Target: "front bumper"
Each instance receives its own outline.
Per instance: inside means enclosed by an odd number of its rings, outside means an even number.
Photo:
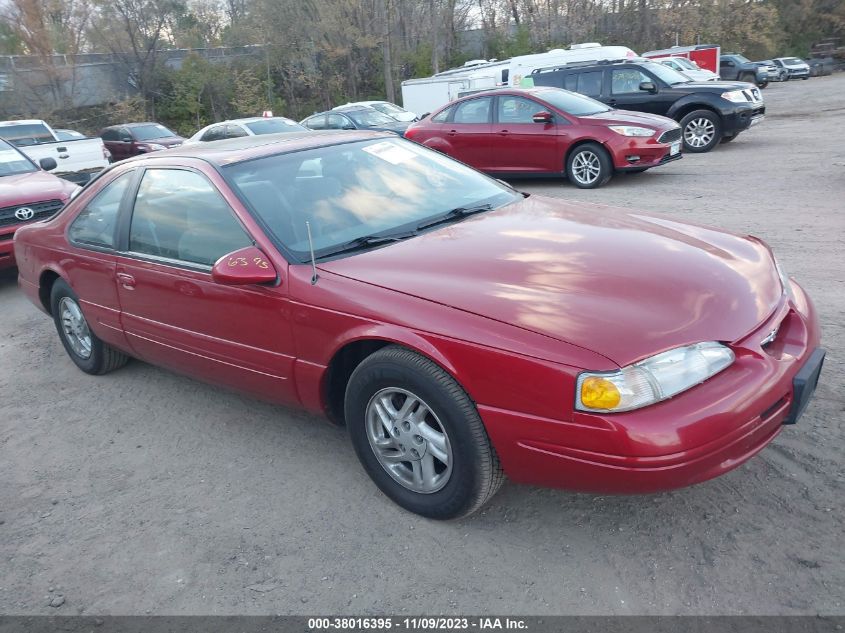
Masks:
[[[679,133],[677,139],[670,142],[657,141],[667,130],[660,130],[655,136],[647,138],[637,137],[626,137],[620,136],[606,144],[610,150],[615,170],[619,171],[640,170],[658,166],[682,158],[682,141]]]
[[[625,413],[604,415],[574,412],[569,421],[543,419],[479,405],[479,411],[507,475],[516,482],[598,493],[638,494],[680,488],[717,477],[741,465],[763,449],[806,402],[812,389],[806,386],[803,400],[795,387],[803,377],[808,386],[817,380],[820,367],[819,328],[813,305],[796,285],[797,306],[782,305],[766,322],[742,340],[732,344],[737,359],[729,368],[698,386],[662,403]],[[764,347],[760,342],[778,325],[777,338]]]
[[[15,266],[15,260],[13,243],[14,229],[10,230],[0,230],[0,270]]]
[[[732,136],[762,122],[765,117],[766,107],[761,101],[757,103],[737,104],[722,116],[722,133],[727,136]]]

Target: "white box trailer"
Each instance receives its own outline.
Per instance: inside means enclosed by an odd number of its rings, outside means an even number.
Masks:
[[[509,61],[500,62],[494,61],[445,71],[431,77],[402,81],[402,104],[405,109],[417,114],[420,118],[468,92],[489,89],[507,84]]]
[[[461,67],[448,70],[427,78],[413,79],[402,82],[403,107],[421,117],[437,109],[464,94],[502,86],[520,86],[523,79],[539,68],[563,66],[568,63],[631,58],[638,57],[634,51],[624,46],[603,46],[598,43],[573,44],[569,49],[553,49],[544,53],[519,56],[506,60],[474,60]]]

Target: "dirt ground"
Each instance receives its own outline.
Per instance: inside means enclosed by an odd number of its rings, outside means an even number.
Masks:
[[[771,85],[766,91],[767,121],[730,144],[639,175],[619,176],[599,191],[581,191],[561,181],[516,183],[534,193],[657,211],[760,236],[774,247],[786,269],[805,285],[819,309],[828,356],[816,397],[804,417],[751,462],[719,479],[689,489],[651,496],[599,497],[507,484],[484,512],[461,522],[434,523],[404,512],[387,500],[360,469],[344,431],[304,414],[267,405],[137,362],[101,379],[84,375],[67,360],[50,320],[25,301],[9,274],[0,283],[0,614],[327,614],[331,613],[612,614],[845,614],[843,429],[845,373],[845,75]]]

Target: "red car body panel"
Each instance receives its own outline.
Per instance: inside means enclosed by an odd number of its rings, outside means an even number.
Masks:
[[[570,149],[583,142],[597,142],[607,149],[616,170],[649,168],[668,162],[671,143],[658,140],[664,132],[678,128],[677,123],[665,117],[646,113],[618,110],[587,116],[575,116],[556,108],[542,97],[544,89],[520,90],[497,90],[491,94],[501,96],[520,96],[536,102],[537,112],[546,111],[554,113],[558,119],[550,123],[511,123],[465,124],[450,122],[439,123],[433,120],[439,112],[465,100],[477,97],[471,96],[452,102],[420,121],[412,124],[405,133],[406,138],[437,150],[485,172],[504,175],[563,174],[566,162],[565,157]],[[609,125],[646,126],[658,131],[652,137],[627,137],[610,130]],[[628,159],[634,156],[639,157],[635,162]]]
[[[41,203],[52,201],[63,204],[69,199],[73,191],[77,189],[76,185],[42,170],[27,173],[0,177],[0,209],[25,208]],[[18,229],[25,225],[25,221],[19,221],[13,220],[8,223],[4,222],[0,225],[0,269],[8,268],[15,265],[15,261],[13,245],[13,236]]]
[[[713,477],[742,464],[775,437],[793,401],[792,379],[819,343],[819,327],[812,303],[794,282],[792,300],[782,293],[770,252],[759,241],[656,217],[533,197],[406,241],[318,265],[319,280],[313,285],[311,265],[286,262],[214,168],[204,161],[167,152],[114,167],[113,174],[148,165],[183,165],[201,171],[218,187],[278,274],[276,285],[228,286],[212,282],[210,274],[77,248],[66,239],[67,226],[102,185],[92,185],[53,220],[22,229],[16,241],[22,290],[43,310],[45,274],[62,276],[79,295],[88,323],[98,336],[133,356],[273,401],[328,412],[328,367],[343,347],[362,340],[399,343],[433,360],[457,380],[475,402],[507,475],[519,482],[602,492],[637,493],[681,487]],[[720,340],[730,345],[737,359],[730,367],[698,386],[658,404],[625,413],[596,414],[574,411],[575,383],[580,370],[608,370],[671,347],[701,340]],[[197,150],[221,163],[282,150],[268,138],[241,153],[213,148]],[[335,135],[287,140],[284,150],[340,142]],[[343,141],[378,137],[368,133],[346,133]],[[777,339],[764,347],[760,343],[778,325]]]

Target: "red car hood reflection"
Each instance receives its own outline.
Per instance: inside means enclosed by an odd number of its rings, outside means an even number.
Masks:
[[[612,109],[608,111],[588,116],[580,117],[581,122],[585,124],[607,125],[611,124],[648,126],[663,130],[678,127],[678,124],[673,120],[659,115],[632,111]]]
[[[707,228],[597,205],[573,204],[537,196],[380,249],[321,264],[323,270],[408,294],[529,330],[597,352],[622,366],[670,348],[702,341],[734,341],[746,335],[774,311],[782,296],[782,289],[768,249],[758,241]]]

